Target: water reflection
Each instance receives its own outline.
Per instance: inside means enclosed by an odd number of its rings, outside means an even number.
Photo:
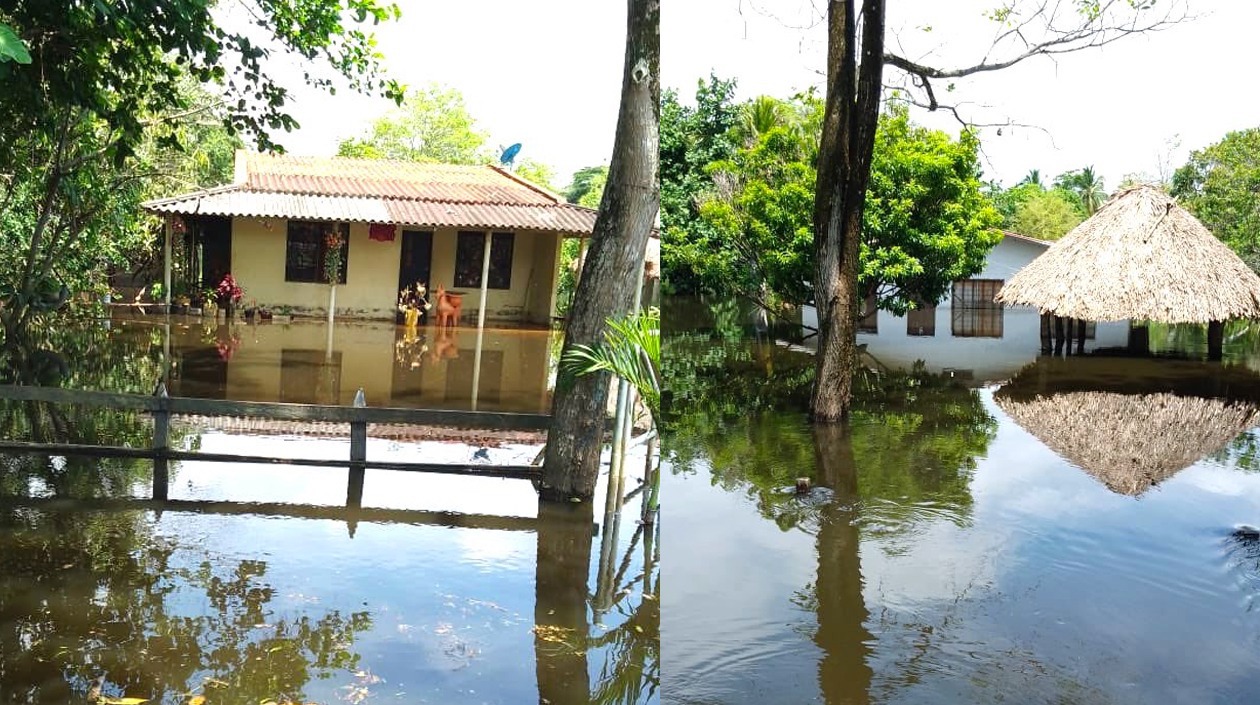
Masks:
[[[1006,414],[1064,459],[1093,476],[1114,492],[1135,497],[1205,457],[1219,452],[1260,422],[1260,377],[1239,366],[1227,367],[1194,361],[1079,357],[1067,359],[1046,358],[1029,365],[994,394],[995,401]]]
[[[139,317],[61,326],[56,343],[46,348],[57,352],[51,366],[60,373],[40,384],[149,393],[158,379],[165,379],[172,395],[204,398],[305,403],[350,404],[358,388],[364,388],[370,405],[545,413],[549,409],[555,350],[554,333],[543,329],[486,329],[480,339],[473,328],[442,330],[430,326],[412,330],[382,322],[344,321],[332,326],[312,320],[225,323],[217,320],[180,316],[165,320]],[[87,367],[100,367],[103,359],[121,362],[117,372],[90,386],[80,379]],[[171,362],[168,374],[162,364],[167,358]]]
[[[667,700],[678,703],[1249,702],[1260,696],[1260,671],[1253,661],[1260,625],[1253,617],[1260,567],[1252,536],[1238,527],[1260,523],[1260,474],[1253,472],[1260,436],[1255,430],[1257,386],[1244,369],[1184,361],[1076,358],[1038,362],[1001,389],[971,388],[919,368],[865,372],[860,379],[851,424],[812,428],[804,419],[812,359],[777,344],[682,333],[667,338],[670,402],[666,434],[671,552],[710,560],[671,562],[664,628]],[[1116,489],[1145,492],[1137,503],[1067,464],[1088,465],[1089,453],[1129,460],[1147,479]],[[794,479],[808,476],[816,488],[802,497],[794,492]],[[1075,365],[1094,370],[1088,375],[1061,373]]]

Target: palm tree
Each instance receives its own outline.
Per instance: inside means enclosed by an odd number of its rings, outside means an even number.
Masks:
[[[1019,185],[1029,184],[1044,188],[1042,183],[1039,169],[1031,169],[1021,182],[1020,180]]]
[[[597,346],[575,345],[561,359],[561,368],[577,377],[601,371],[607,371],[631,384],[640,395],[654,422],[660,422],[660,384],[659,371],[661,363],[660,318],[659,308],[651,308],[645,311],[608,319],[603,343]]]
[[[773,97],[762,95],[740,106],[738,121],[734,127],[735,136],[738,142],[746,146],[752,146],[760,136],[775,128],[791,126],[792,120],[791,112],[783,101]]]
[[[1075,189],[1086,209],[1088,214],[1093,215],[1107,198],[1104,188],[1102,179],[1097,177],[1091,165],[1084,168],[1080,173],[1075,185]]]

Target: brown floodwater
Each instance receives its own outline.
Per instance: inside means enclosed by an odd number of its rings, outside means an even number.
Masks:
[[[488,328],[479,336],[475,326],[445,329],[425,325],[411,330],[385,322],[339,321],[330,329],[326,322],[313,319],[228,324],[208,318],[175,316],[168,327],[152,317],[116,319],[113,323],[119,336],[158,337],[164,346],[168,335],[172,365],[168,387],[172,395],[238,400],[336,404],[351,404],[358,389],[363,388],[369,405],[535,413],[548,413],[554,376],[555,334],[548,329]]]
[[[611,521],[599,503],[560,507],[539,503],[529,482],[368,470],[360,508],[346,509],[346,470],[195,462],[174,463],[168,503],[148,501],[151,466],[143,461],[24,454],[0,456],[0,704],[119,702],[131,698],[169,705],[232,703],[614,703],[633,705],[659,702],[659,527],[640,524],[637,493]],[[373,404],[472,408],[545,412],[550,362],[547,331],[485,331],[476,396],[468,368],[476,354],[475,331],[460,330],[447,340],[423,328],[415,339],[387,324],[338,324],[329,348],[326,327],[317,322],[229,326],[177,319],[169,329],[150,320],[119,320],[51,330],[35,349],[12,354],[5,372],[12,381],[135,392],[151,390],[173,360],[168,381],[174,393],[236,399],[348,403],[359,386]],[[145,446],[152,432],[148,419],[136,413],[8,402],[0,413],[0,434],[10,439]],[[205,451],[323,459],[345,458],[347,439],[265,435],[179,424],[172,426],[173,444]],[[370,438],[367,456],[374,459],[467,462],[528,463],[538,446],[508,443],[489,447]],[[642,477],[644,456],[639,450],[630,478]]]
[[[668,433],[664,436],[668,590],[662,598],[663,702],[680,704],[869,703],[1249,703],[1260,700],[1260,548],[1260,419],[1256,332],[1232,328],[1226,363],[1096,356],[1039,359],[1034,349],[1017,375],[980,384],[929,372],[932,362],[897,369],[868,360],[857,381],[852,422],[840,427],[813,427],[805,418],[813,356],[739,327],[715,325],[701,333],[673,332],[665,341]],[[1159,330],[1152,348],[1200,356],[1203,336],[1182,330]],[[809,478],[811,491],[797,493],[797,478]]]

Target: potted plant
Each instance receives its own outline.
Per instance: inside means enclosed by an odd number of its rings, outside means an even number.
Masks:
[[[214,289],[214,298],[220,308],[224,309],[227,320],[232,320],[234,316],[234,309],[243,296],[244,291],[229,271]]]

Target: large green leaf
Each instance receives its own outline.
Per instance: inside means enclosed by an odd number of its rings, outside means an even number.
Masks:
[[[32,63],[32,58],[24,43],[8,25],[0,24],[0,64],[11,60],[21,64],[28,64]]]

